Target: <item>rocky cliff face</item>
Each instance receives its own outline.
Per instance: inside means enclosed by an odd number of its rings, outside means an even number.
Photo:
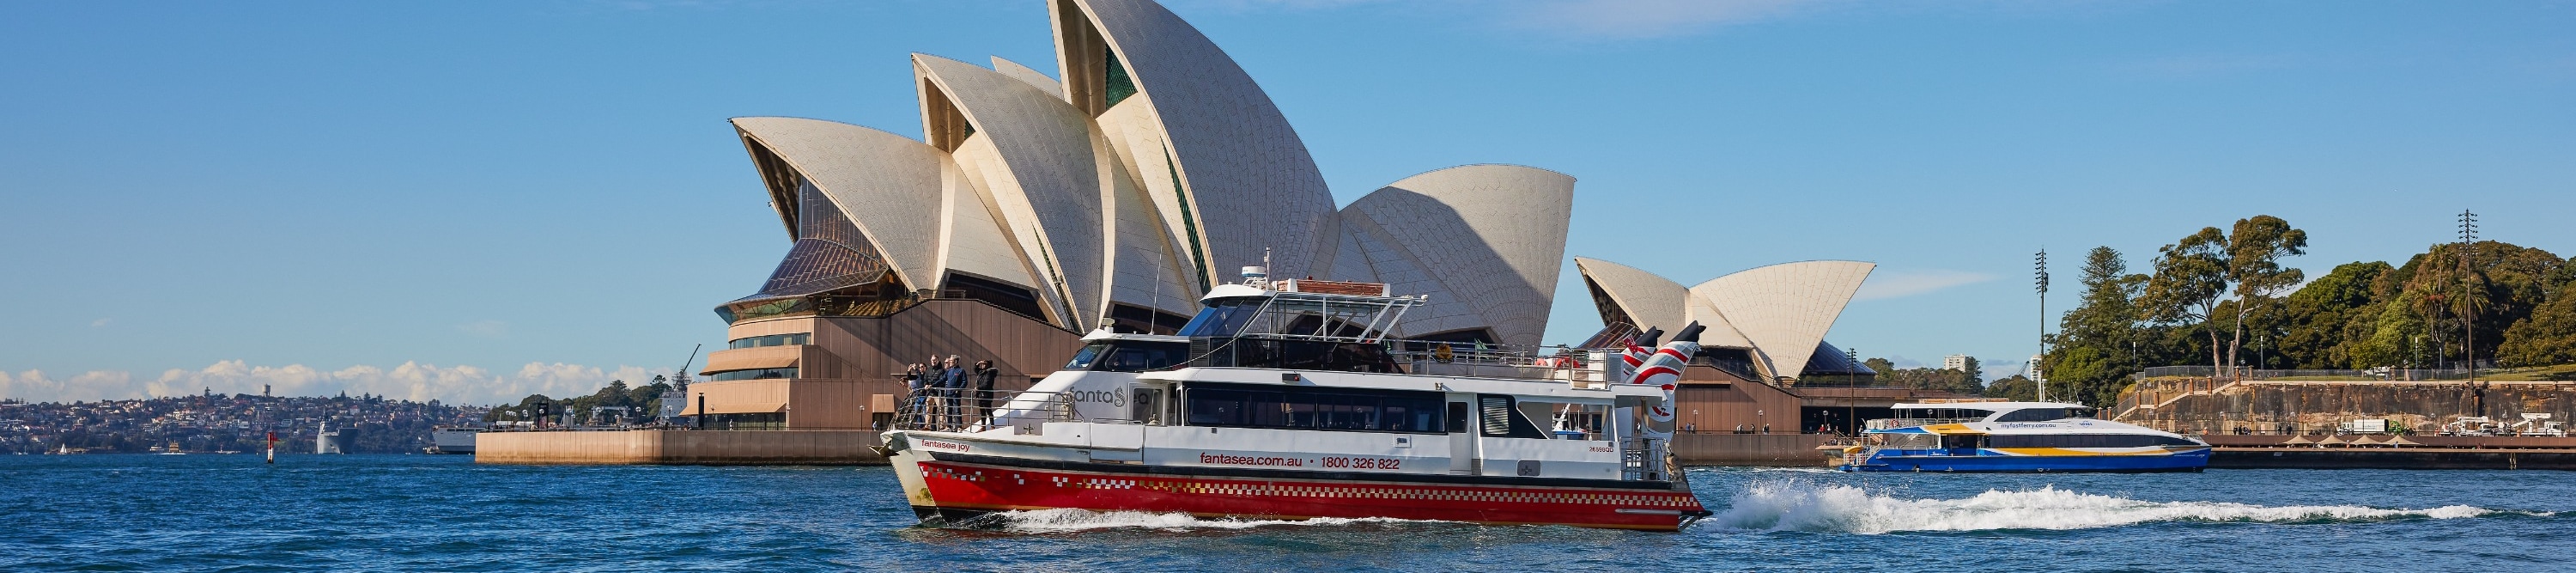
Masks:
[[[2331,431],[2339,422],[2382,417],[2418,433],[2433,433],[2460,416],[2485,416],[2506,423],[2521,421],[2520,413],[2548,413],[2563,424],[2576,425],[2576,382],[2480,382],[2474,387],[2464,382],[2394,382],[2252,381],[2218,385],[2204,379],[2150,379],[2124,393],[2121,406],[2113,409],[2115,420],[2185,433],[2230,433],[2241,427],[2261,433],[2280,430]]]

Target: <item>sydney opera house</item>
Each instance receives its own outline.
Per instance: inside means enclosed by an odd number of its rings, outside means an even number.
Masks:
[[[729,428],[866,429],[890,420],[905,366],[934,356],[995,361],[1007,391],[1054,370],[1096,329],[1170,334],[1197,312],[1199,296],[1251,266],[1268,266],[1269,276],[1388,283],[1392,292],[1430,297],[1393,329],[1400,338],[1539,346],[1562,269],[1575,179],[1543,168],[1473,164],[1437,169],[1392,182],[1339,209],[1299,136],[1253,78],[1199,31],[1151,0],[1049,0],[1057,73],[996,57],[987,66],[925,54],[910,55],[923,137],[816,119],[750,116],[732,121],[792,246],[757,292],[716,306],[732,343],[709,356],[686,412]],[[1796,397],[1736,396],[1816,372],[1863,375],[1822,337],[1871,267],[1868,263],[1814,262],[1758,268],[1689,287],[1605,260],[1577,259],[1606,324],[1674,327],[1691,320],[1713,325],[1705,371],[1691,377],[1713,403],[1733,400],[1756,417],[1782,416],[1781,428],[1798,427]]]

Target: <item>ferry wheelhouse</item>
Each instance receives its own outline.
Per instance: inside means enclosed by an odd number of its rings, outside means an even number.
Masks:
[[[1894,406],[1894,418],[1868,421],[1864,444],[1844,449],[1840,471],[1964,472],[2145,472],[2202,471],[2209,461],[2210,445],[2200,440],[2128,424],[2089,417],[2091,408],[2076,404],[2048,402],[1913,402]]]
[[[883,444],[914,511],[926,525],[972,527],[993,524],[995,512],[1065,508],[1259,519],[1389,518],[1676,531],[1707,514],[1666,452],[1670,437],[1669,390],[1627,379],[1642,349],[1563,350],[1553,355],[1476,343],[1399,340],[1384,336],[1422,297],[1391,295],[1384,284],[1261,279],[1248,269],[1245,284],[1219,285],[1202,299],[1205,308],[1175,335],[1094,332],[1066,367],[988,412],[932,402],[904,410]]]

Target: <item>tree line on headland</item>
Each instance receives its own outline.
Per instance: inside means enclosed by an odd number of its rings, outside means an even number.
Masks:
[[[2114,403],[2132,374],[2150,366],[2203,364],[2223,373],[2230,369],[2325,369],[2505,367],[2540,366],[2576,362],[2576,266],[2549,251],[2490,240],[2436,244],[2396,265],[2372,260],[2342,264],[2313,281],[2284,261],[2306,253],[2307,234],[2279,217],[2260,215],[2236,221],[2230,228],[2206,227],[2159,248],[2146,273],[2131,273],[2123,253],[2106,245],[2088,251],[2081,272],[2078,306],[2062,315],[2042,364],[2052,398],[2104,406]],[[2026,380],[1988,384],[1987,394],[2026,398],[2034,390]]]

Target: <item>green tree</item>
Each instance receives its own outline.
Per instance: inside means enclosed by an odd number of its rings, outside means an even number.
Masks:
[[[2394,269],[2385,262],[2371,261],[2343,264],[2286,297],[2281,304],[2281,334],[2275,345],[2295,368],[2321,369],[2369,367],[2352,362],[2347,340],[2354,318],[2376,302],[2373,284],[2378,277]]]
[[[1983,396],[2018,401],[2031,401],[2036,400],[2036,386],[2032,380],[2022,375],[2018,374],[2000,379],[1985,386]]]
[[[1865,365],[1878,372],[1877,379],[1879,383],[1889,386],[1944,391],[1966,395],[1977,395],[1984,389],[1975,374],[1977,368],[1972,357],[1968,371],[1947,369],[1925,368],[1902,369],[1894,367],[1892,362],[1884,358],[1873,358],[1863,361]]]
[[[2512,366],[2539,366],[2576,362],[2576,282],[2557,285],[2549,298],[2506,331],[2497,350],[2498,360]]]
[[[2293,228],[2284,220],[2266,214],[2236,221],[2232,232],[2227,238],[2226,279],[2236,296],[2232,326],[2233,336],[2227,346],[2227,364],[2236,364],[2245,338],[2247,319],[2266,306],[2272,298],[2300,285],[2305,276],[2300,269],[2281,267],[2280,259],[2304,254],[2307,243],[2305,231]]]
[[[2566,261],[2544,250],[2485,240],[2474,245],[2472,256],[2464,256],[2460,244],[2436,244],[2398,268],[2399,282],[2392,300],[2416,314],[2421,326],[2406,336],[2421,336],[2429,342],[2423,349],[2432,363],[2445,365],[2455,355],[2465,360],[2494,359],[2498,341],[2503,340],[2505,330],[2516,324],[2547,300],[2551,285],[2565,274]]]
[[[2228,238],[2217,227],[2207,227],[2159,249],[2159,254],[2141,300],[2142,315],[2154,322],[2183,325],[2198,323],[2207,334],[2209,357],[2214,368],[2223,370],[2225,366],[2214,319],[2221,297],[2228,289]]]
[[[2080,278],[2084,291],[2077,306],[2062,316],[2059,332],[2052,338],[2053,347],[2041,364],[2053,388],[2060,389],[2070,400],[2093,404],[2105,390],[2114,394],[2126,384],[2126,375],[2141,366],[2139,353],[2146,334],[2141,329],[2138,299],[2149,277],[2129,273],[2122,253],[2106,246],[2089,250]]]

